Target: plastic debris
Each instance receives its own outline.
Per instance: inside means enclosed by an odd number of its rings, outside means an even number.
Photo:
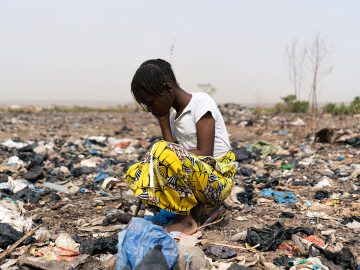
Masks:
[[[18,158],[20,157],[14,156],[13,156],[9,158],[7,165],[10,166],[14,166],[18,164],[23,164],[23,162]]]
[[[284,192],[276,191],[272,189],[263,189],[260,193],[261,196],[269,197],[273,197],[275,202],[278,203],[282,204],[295,203],[297,202],[296,197],[295,195],[289,192]]]
[[[323,200],[321,199],[329,198],[330,194],[328,191],[324,190],[319,190],[321,191],[316,191],[315,195],[313,197],[314,199]]]
[[[22,235],[23,234],[16,230],[8,224],[4,223],[0,223],[0,247],[1,249],[5,249],[10,245],[14,243],[19,239],[20,239]]]
[[[210,247],[205,250],[205,254],[213,258],[220,259],[229,259],[237,256],[237,252],[231,249],[225,247],[221,247],[213,246],[214,247]]]
[[[165,257],[162,251],[162,247],[161,245],[157,245],[148,251],[148,252],[139,264],[140,265],[136,266],[135,270],[150,270],[154,269],[163,270],[168,270],[170,269],[168,265]]]
[[[75,260],[78,255],[80,254],[79,249],[79,244],[74,241],[68,233],[61,233],[55,241],[55,246],[50,245],[48,246],[42,247],[38,249],[35,248],[32,252],[35,255],[39,257],[43,257],[45,260],[50,261],[71,261]]]
[[[107,237],[89,238],[84,241],[81,242],[80,247],[80,252],[84,254],[97,255],[95,254],[107,253],[116,254],[118,250],[117,248],[118,240],[117,234],[114,234],[114,235]]]
[[[98,183],[104,180],[109,177],[109,175],[105,173],[101,172],[94,178],[94,183]]]
[[[296,233],[301,232],[307,235],[311,235],[315,232],[312,228],[304,227],[289,228],[285,228],[279,221],[268,228],[259,229],[255,228],[249,228],[247,231],[247,235],[245,241],[252,246],[259,245],[259,248],[261,251],[276,250],[277,246],[286,240],[290,240],[292,235]]]
[[[13,201],[4,199],[0,201],[0,222],[2,223],[6,223],[10,225],[15,229],[20,232],[24,232],[30,230],[33,224],[33,222],[31,218],[27,218],[22,214],[26,212],[25,211],[22,206],[21,202],[16,203]]]
[[[254,151],[258,151],[260,152],[262,156],[267,156],[277,150],[269,143],[265,141],[259,141],[254,144],[252,144],[249,146],[249,150],[252,152]]]
[[[173,269],[178,259],[179,253],[175,242],[173,238],[163,230],[163,228],[150,222],[140,218],[133,218],[126,229],[119,233],[119,239],[117,261],[116,269],[121,270],[126,266],[134,268],[138,265],[149,251],[157,245],[162,245],[162,252],[166,259],[168,265],[170,269]]]
[[[329,268],[327,266],[323,265],[319,258],[309,258],[307,259],[295,259],[293,263],[294,263],[294,266],[289,269],[292,270],[303,270],[310,269],[325,270],[329,270]]]
[[[30,144],[29,143],[17,142],[14,141],[10,139],[7,140],[2,143],[2,145],[7,147],[9,148],[13,148],[20,149],[25,147]]]

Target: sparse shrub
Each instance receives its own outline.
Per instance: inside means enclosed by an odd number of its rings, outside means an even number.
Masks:
[[[349,106],[347,106],[344,104],[337,105],[333,103],[329,103],[324,106],[323,108],[323,112],[325,113],[329,113],[335,115],[355,114],[359,114],[360,112],[360,97],[358,96],[357,98],[356,96]]]
[[[292,111],[290,112],[299,113],[306,113],[308,110],[309,106],[309,102],[305,101],[295,101],[292,106]]]
[[[323,111],[324,113],[335,114],[336,107],[337,107],[335,103],[328,103],[323,107]]]
[[[358,97],[355,97],[351,104],[351,112],[354,114],[360,114],[360,96],[356,96]]]
[[[289,95],[287,96],[282,98],[283,102],[284,103],[279,103],[275,105],[275,112],[278,113],[282,112],[301,113],[306,113],[308,110],[309,106],[309,102],[305,101],[296,100],[296,96],[294,95]]]

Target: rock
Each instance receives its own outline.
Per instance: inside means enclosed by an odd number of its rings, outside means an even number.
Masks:
[[[28,180],[33,183],[40,179],[42,179],[44,177],[44,173],[42,168],[39,165],[38,167],[34,167],[29,170],[24,176],[24,178]]]

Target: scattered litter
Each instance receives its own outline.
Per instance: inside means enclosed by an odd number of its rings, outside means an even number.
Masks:
[[[163,228],[148,221],[141,218],[133,218],[126,229],[119,233],[119,239],[117,261],[116,269],[121,270],[126,266],[134,268],[138,265],[149,251],[157,245],[162,245],[162,252],[166,259],[168,265],[171,270],[174,267],[178,259],[179,253],[175,242],[173,238],[163,230]]]
[[[236,104],[224,104],[219,106],[222,110],[238,165],[233,188],[224,203],[224,210],[216,224],[203,228],[192,236],[173,232],[169,234],[152,223],[166,226],[173,221],[175,214],[141,204],[128,189],[123,176],[128,166],[140,161],[153,143],[160,139],[158,129],[153,129],[156,119],[142,112],[90,112],[80,113],[74,112],[1,113],[0,122],[1,135],[0,150],[0,269],[16,270],[21,269],[115,269],[115,262],[121,252],[137,263],[130,269],[173,269],[177,259],[180,269],[276,269],[304,269],[308,268],[325,269],[359,269],[360,240],[358,236],[360,231],[360,131],[352,115],[328,118],[319,114],[315,125],[325,128],[315,134],[310,132],[315,119],[305,114],[283,114],[275,116],[259,113]],[[194,217],[201,224],[213,218],[213,209],[206,205],[198,217],[194,210]],[[150,229],[134,230],[131,220],[141,219]],[[129,253],[123,248],[119,250],[118,233],[125,234],[121,247],[129,247]]]

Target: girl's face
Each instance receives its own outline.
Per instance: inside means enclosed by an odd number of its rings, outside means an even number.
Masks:
[[[175,97],[173,93],[169,91],[165,91],[159,95],[151,95],[147,94],[143,95],[143,101],[146,106],[148,112],[151,112],[153,115],[158,116],[165,116],[170,110],[173,104]]]

